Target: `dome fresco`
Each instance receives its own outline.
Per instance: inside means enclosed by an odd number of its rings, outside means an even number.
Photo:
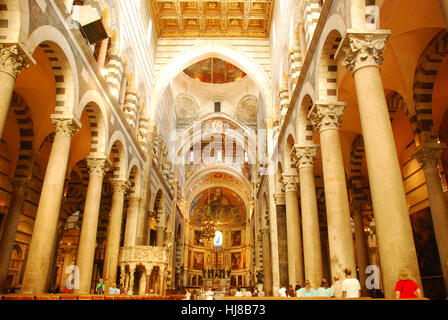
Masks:
[[[229,83],[237,81],[246,77],[246,73],[234,65],[226,61],[216,58],[207,58],[209,59],[202,60],[190,66],[183,70],[185,74],[194,79],[205,83],[222,84]]]

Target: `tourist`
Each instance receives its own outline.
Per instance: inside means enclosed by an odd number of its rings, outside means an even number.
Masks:
[[[235,296],[239,297],[243,295],[242,294],[240,290],[240,287],[237,287],[237,290]]]
[[[341,282],[338,274],[337,274],[333,277],[334,280],[333,284],[331,287],[334,291],[334,297],[337,298],[341,298],[343,297],[342,290],[342,280]]]
[[[422,298],[422,293],[417,283],[411,279],[409,278],[408,273],[405,269],[401,269],[399,272],[399,279],[396,284],[395,289],[395,296],[397,299],[416,298]]]
[[[110,295],[114,295],[119,293],[118,288],[116,288],[116,284],[114,282],[111,287],[109,289],[109,293]]]
[[[206,300],[213,300],[214,298],[213,299],[215,289],[210,289],[210,290],[206,292],[206,296],[207,296]]]
[[[287,297],[286,290],[287,292],[286,285],[283,285],[279,290],[279,296],[282,297]]]
[[[321,282],[321,286],[318,288],[316,292],[318,297],[326,297],[330,298],[334,296],[334,289],[330,287],[329,288],[328,282],[324,277]]]
[[[97,285],[95,289],[95,292],[98,294],[104,294],[105,288],[105,286],[103,282],[103,278],[99,279],[99,283]]]
[[[297,296],[300,297],[316,297],[317,295],[314,289],[311,288],[311,284],[310,280],[307,279],[305,282],[305,287],[301,288],[297,291]]]
[[[265,296],[265,291],[264,293],[263,288],[258,291],[258,296],[262,297]]]
[[[258,297],[258,290],[255,288],[252,296],[256,297],[257,295]]]
[[[185,299],[183,300],[191,300],[191,293],[188,289],[186,290]]]
[[[347,268],[344,270],[346,279],[342,282],[342,296],[345,298],[357,298],[361,297],[361,287],[359,282],[357,278],[352,278],[351,273],[351,268]]]
[[[288,290],[286,291],[286,295],[289,297],[296,297],[296,292],[295,292],[293,287],[290,283]]]

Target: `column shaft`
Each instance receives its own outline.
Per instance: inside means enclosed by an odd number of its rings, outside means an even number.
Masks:
[[[105,62],[107,55],[107,51],[109,42],[109,38],[107,38],[103,40],[102,39],[98,56],[98,60],[97,60],[99,68],[101,69],[105,66]]]
[[[303,167],[299,169],[300,179],[300,189],[301,197],[302,217],[303,239],[304,260],[305,270],[305,277],[310,280],[313,287],[319,287],[323,276],[322,257],[321,250],[320,233],[316,195],[314,178],[313,167]]]
[[[80,275],[80,287],[73,292],[76,294],[89,294],[91,285],[92,275],[96,245],[96,240],[100,206],[104,171],[105,159],[89,159],[88,157],[87,161],[90,168],[90,173],[84,210],[77,255],[77,266],[79,267]]]
[[[156,240],[156,246],[163,246],[164,244],[165,231],[166,227],[162,225],[156,227],[157,231]]]
[[[106,247],[103,270],[103,276],[106,289],[107,291],[116,282],[118,259],[120,244],[121,228],[124,200],[124,195],[128,186],[126,181],[115,180],[111,182],[114,190],[112,200],[108,231],[107,234]]]
[[[365,239],[363,217],[361,207],[357,206],[353,206],[353,216],[355,228],[355,232],[356,252],[357,262],[359,270],[359,280],[361,284],[362,295],[365,296],[367,295],[367,289],[365,285],[367,277],[366,274],[366,269],[368,265],[368,256],[366,238]]]
[[[327,215],[327,219],[331,269],[332,277],[338,273],[341,278],[344,274],[344,268],[350,268],[353,272],[355,269],[354,250],[353,245],[348,199],[343,161],[339,135],[339,131],[336,129],[325,130],[320,132],[323,174]]]
[[[126,222],[125,237],[124,242],[124,246],[135,246],[136,244],[137,222],[139,210],[139,199],[134,196],[129,198],[128,203],[127,215]]]
[[[270,237],[270,229],[271,228],[267,227],[261,230],[262,234],[263,261],[263,282],[264,290],[267,296],[273,296],[273,286],[272,279],[273,281],[272,270],[271,254]]]
[[[14,191],[13,192],[5,222],[4,229],[1,239],[0,246],[0,291],[4,288],[4,284],[6,280],[9,267],[11,254],[13,249],[15,240],[17,227],[19,222],[19,218],[22,211],[23,204],[26,196],[28,185],[28,179],[20,181],[13,182]]]
[[[421,286],[420,273],[415,248],[401,172],[386,102],[379,68],[375,66],[367,66],[357,70],[354,74],[356,91],[357,95],[365,148],[371,194],[378,237],[379,250],[385,289],[385,296],[391,298],[394,294],[394,287],[397,280],[398,273],[401,268],[407,268],[411,278]]]
[[[303,277],[303,261],[302,244],[298,205],[298,198],[297,191],[285,191],[286,205],[286,209],[288,254],[288,264],[289,284],[294,286],[297,284],[303,284],[304,280]]]
[[[72,136],[76,129],[74,119],[60,119],[55,121],[56,127],[56,132],[47,167],[35,220],[29,255],[25,272],[22,288],[22,294],[42,293],[46,292],[46,285],[50,267],[51,258],[54,247],[54,243],[64,186],[65,176],[67,169],[69,155]],[[80,124],[76,124],[78,128]]]

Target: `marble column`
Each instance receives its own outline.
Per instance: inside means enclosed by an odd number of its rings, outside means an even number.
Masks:
[[[124,242],[124,246],[135,246],[136,244],[137,222],[139,210],[139,204],[140,198],[134,195],[128,198],[128,205],[126,223],[125,235]]]
[[[286,206],[287,236],[288,258],[288,272],[289,282],[294,288],[296,284],[304,284],[303,266],[302,239],[299,212],[297,188],[298,180],[298,175],[294,175],[282,174],[282,181],[285,191]]]
[[[131,291],[133,295],[134,293],[134,281],[136,266],[134,265],[130,265],[129,268],[129,280],[128,291]]]
[[[418,160],[422,165],[426,182],[426,186],[428,193],[433,224],[444,280],[445,288],[448,294],[448,207],[442,187],[438,169],[438,163],[441,155],[446,146],[445,144],[432,143],[434,144],[427,143],[420,146],[413,152],[412,157]]]
[[[91,285],[92,275],[96,245],[96,240],[100,207],[102,190],[103,179],[104,175],[107,170],[107,157],[103,156],[98,158],[90,157],[86,157],[87,165],[89,168],[89,180],[83,214],[77,256],[77,265],[80,271],[79,288],[74,290],[74,294],[89,294]]]
[[[367,278],[366,269],[369,264],[366,239],[364,231],[364,220],[362,210],[364,203],[365,202],[354,200],[351,202],[352,214],[354,222],[355,232],[356,254],[357,259],[357,263],[359,270],[359,279],[361,286],[362,295],[365,296],[367,295],[366,280]]]
[[[394,297],[395,285],[400,269],[407,269],[410,277],[422,287],[412,230],[410,222],[407,201],[403,184],[400,165],[397,153],[392,130],[379,67],[383,60],[381,56],[385,49],[385,44],[390,32],[381,30],[365,33],[348,30],[338,50],[337,55],[343,52],[343,65],[353,72],[364,143],[373,208],[376,225],[384,286],[386,298]]]
[[[110,211],[108,231],[107,234],[106,247],[103,270],[103,276],[106,289],[107,291],[116,282],[118,259],[120,245],[121,229],[123,210],[124,200],[124,196],[130,186],[129,180],[117,180],[110,180],[113,192],[112,202]]]
[[[11,100],[12,95],[17,76],[22,69],[30,66],[25,60],[24,55],[19,51],[21,51],[18,45],[13,45],[8,47],[4,47],[0,49],[0,86],[1,90],[0,99],[0,138],[2,135],[3,131]]]
[[[300,180],[300,192],[302,221],[303,243],[305,274],[305,278],[310,280],[312,287],[319,288],[323,275],[323,271],[321,247],[319,222],[313,166],[313,162],[317,154],[318,146],[310,145],[312,146],[296,146],[295,150]]]
[[[354,273],[355,269],[355,263],[354,250],[351,227],[346,180],[339,134],[339,122],[342,116],[346,104],[339,102],[329,103],[321,102],[317,102],[313,107],[308,116],[311,120],[313,124],[319,128],[320,135],[324,187],[325,193],[329,246],[332,277],[337,274],[343,279],[345,268],[350,268]]]
[[[262,240],[263,256],[263,282],[264,290],[267,296],[273,296],[273,288],[272,277],[273,279],[272,270],[271,256],[270,235],[270,227],[266,227],[261,229]]]
[[[50,269],[50,263],[54,247],[54,242],[59,216],[64,187],[65,177],[67,170],[69,156],[72,137],[81,126],[78,120],[74,118],[66,118],[54,115],[52,119],[56,128],[56,132],[53,144],[49,158],[46,172],[42,187],[39,203],[36,215],[30,249],[22,287],[22,294],[41,294],[46,292],[46,287],[47,279]]]
[[[157,232],[156,239],[156,246],[162,247],[163,245],[164,247],[164,242],[166,226],[162,225],[157,225],[156,228]]]
[[[11,181],[13,187],[13,191],[10,202],[8,213],[5,220],[0,245],[0,292],[4,287],[9,267],[11,255],[14,245],[16,235],[16,231],[19,223],[19,218],[22,211],[23,204],[26,198],[30,182],[29,178],[13,178]]]

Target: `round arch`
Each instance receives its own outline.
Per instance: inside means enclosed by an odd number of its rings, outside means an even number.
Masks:
[[[127,169],[128,161],[127,146],[126,141],[121,131],[116,131],[110,139],[108,150],[108,154],[112,156],[114,169],[113,172],[113,179],[126,179],[128,171]]]
[[[204,44],[200,44],[191,48],[186,51],[181,53],[171,60],[159,73],[155,81],[155,87],[153,93],[153,98],[150,105],[149,115],[151,119],[155,119],[155,112],[160,99],[173,76],[178,74],[183,70],[190,65],[207,58],[214,57],[230,62],[242,70],[252,78],[257,84],[262,94],[265,101],[269,102],[271,95],[270,81],[268,76],[264,70],[252,59],[234,47],[211,40]]]

